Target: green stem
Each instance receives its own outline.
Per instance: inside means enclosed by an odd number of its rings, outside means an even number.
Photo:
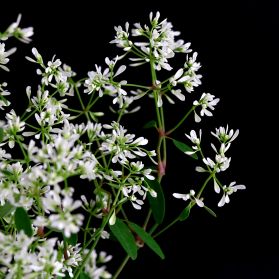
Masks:
[[[74,87],[76,92],[80,103],[83,110],[85,110],[85,106],[83,102],[80,94],[77,86],[75,82]]]
[[[144,223],[143,228],[145,230],[146,230],[148,223],[151,217],[152,211],[153,210],[149,210],[148,213],[148,214]]]
[[[121,264],[117,270],[115,274],[112,279],[117,279],[117,278],[120,274],[126,265],[130,258],[129,254],[128,256],[127,254],[126,256]]]
[[[24,158],[25,161],[27,165],[29,165],[29,161],[30,161],[28,156],[20,140],[21,139],[17,139],[19,138],[15,135],[15,139],[19,146],[23,154]]]
[[[70,111],[79,113],[83,113],[83,111],[70,108],[65,108],[65,109]]]
[[[134,87],[139,88],[150,90],[150,87],[149,86],[145,86],[136,84],[123,84],[122,86],[130,87]]]
[[[192,106],[192,107],[184,116],[178,123],[178,124],[168,131],[165,133],[168,135],[172,133],[184,123],[184,122],[188,117],[194,110],[196,107],[197,106]]]
[[[160,111],[162,126],[162,132],[164,133],[162,137],[163,139],[163,160],[164,164],[166,164],[167,158],[167,148],[166,141],[165,132],[165,128],[164,113],[163,107],[164,106],[160,107]]]
[[[215,175],[216,171],[214,171],[216,170],[212,171],[208,178],[207,178],[201,188],[196,197],[198,199],[199,199],[206,186],[208,183],[212,178]]]
[[[79,267],[74,275],[73,279],[77,279],[79,276],[81,272],[85,266],[85,265],[89,259],[90,256],[92,252],[95,248],[98,243],[98,241],[99,241],[101,237],[101,233],[99,233],[96,238],[93,244],[89,250],[89,251],[84,258],[81,265]],[[102,231],[104,229],[103,225],[100,230]],[[105,223],[106,225],[106,222]]]
[[[104,229],[108,222],[111,215],[115,209],[117,204],[118,198],[121,192],[122,188],[120,186],[116,196],[111,209],[109,213],[104,220],[99,230],[98,231],[96,238],[93,236],[90,241],[91,243],[94,239],[94,243],[93,244],[86,255],[81,263],[81,264],[77,269],[74,275],[73,279],[77,279],[79,276],[79,275],[85,266],[93,250],[94,250],[98,243],[101,237],[101,233]]]
[[[149,234],[152,235],[159,225],[160,224],[155,223],[157,224],[154,224],[150,230],[149,229]]]
[[[167,230],[171,227],[180,220],[179,219],[178,217],[175,219],[165,227],[153,236],[153,238],[156,238],[157,237]]]

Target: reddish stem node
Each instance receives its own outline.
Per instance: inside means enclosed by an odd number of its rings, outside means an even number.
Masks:
[[[165,161],[161,161],[159,162],[158,163],[158,173],[159,177],[163,177],[165,175],[166,169],[166,163]]]
[[[40,238],[43,238],[44,236],[44,228],[45,227],[42,226],[38,227],[37,234]]]

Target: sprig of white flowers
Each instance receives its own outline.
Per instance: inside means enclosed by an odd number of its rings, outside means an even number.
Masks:
[[[180,35],[167,19],[161,20],[159,11],[154,15],[151,11],[148,24],[135,23],[131,30],[128,22],[124,27],[115,27],[116,34],[111,43],[122,49],[124,53],[113,58],[105,57],[105,67],[96,65],[94,70],[90,70],[87,77],[77,80],[75,72],[54,55],[50,61],[46,60],[34,46],[31,50],[32,55],[25,58],[38,66],[36,73],[40,78],[39,84],[30,84],[26,89],[28,104],[22,115],[11,107],[9,85],[3,80],[0,84],[0,108],[5,114],[0,123],[0,278],[55,278],[68,276],[72,278],[90,278],[95,279],[112,277],[104,265],[113,258],[105,252],[97,253],[100,238],[109,241],[112,232],[128,254],[113,279],[117,277],[130,257],[134,258],[142,240],[162,258],[163,253],[153,237],[160,234],[178,221],[187,219],[187,210],[195,205],[212,212],[206,205],[207,199],[203,196],[205,187],[212,181],[216,194],[223,193],[218,205],[220,207],[229,202],[231,194],[246,187],[232,182],[227,186],[220,183],[219,174],[229,168],[231,160],[227,153],[240,131],[222,127],[211,133],[221,143],[218,148],[213,144],[214,157],[205,157],[202,148],[202,129],[197,133],[193,130],[185,136],[192,142],[192,147],[173,139],[172,135],[185,121],[192,112],[196,123],[201,122],[203,116],[211,116],[220,99],[209,93],[204,93],[196,100],[189,100],[200,84],[202,76],[198,72],[202,65],[197,60],[198,54],[190,49],[191,43],[176,38]],[[173,196],[189,203],[180,216],[164,228],[161,227],[165,205],[164,192],[161,182],[166,173],[167,157],[167,142],[170,138],[185,154],[194,157],[200,155],[204,166],[197,166],[195,170],[209,175],[199,190],[197,185],[186,194],[174,193]],[[157,119],[146,126],[156,128],[158,135],[157,150],[149,149],[148,137],[132,134],[121,122],[125,115],[137,112],[141,106],[129,107],[139,99],[148,96],[153,98]],[[5,41],[13,37],[24,43],[30,43],[33,32],[33,27],[20,28],[21,14],[0,36],[0,70],[9,71],[10,58],[17,48],[6,49]],[[146,63],[150,64],[152,84],[131,84],[123,78],[129,68],[122,61],[128,57],[132,67],[138,67]],[[164,101],[175,104],[173,97],[190,105],[189,110],[169,131],[165,124]],[[130,221],[129,211],[131,207],[138,211],[149,204],[150,210],[142,227]],[[113,105],[118,105],[118,109],[108,106],[118,117],[108,120],[105,112],[98,109],[98,102],[108,98]],[[184,65],[175,70],[170,60],[180,53],[184,55]],[[159,75],[165,69],[170,76],[161,82]],[[146,230],[152,221],[153,226],[150,232]],[[105,121],[100,122],[105,115]]]

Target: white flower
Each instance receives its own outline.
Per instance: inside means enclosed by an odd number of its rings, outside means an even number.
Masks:
[[[40,64],[38,65],[43,65],[44,63],[43,64],[43,59],[41,55],[36,48],[33,47],[32,49],[32,53],[36,59],[35,61],[34,59],[27,56],[25,58],[31,62],[36,63]]]
[[[216,132],[215,133],[211,132],[211,134],[215,137],[222,143],[226,144],[230,143],[234,140],[236,139],[239,134],[239,130],[238,129],[235,131],[232,129],[229,130],[228,126],[227,124],[226,128],[222,127],[216,128]]]
[[[135,29],[132,29],[132,35],[137,37],[142,36],[145,41],[135,42],[134,45],[140,48],[142,54],[135,58],[131,58],[132,61],[137,62],[131,65],[138,66],[150,61],[150,57],[152,57],[154,64],[155,69],[159,71],[163,69],[170,71],[172,68],[169,63],[167,59],[173,58],[177,52],[187,53],[191,51],[189,48],[191,43],[184,44],[184,40],[176,40],[176,36],[177,36],[181,33],[177,31],[173,31],[173,25],[165,19],[159,22],[160,14],[161,13],[157,12],[154,18],[152,11],[149,16],[151,26],[146,25],[145,24],[143,28],[140,23],[135,23]],[[146,37],[150,39],[146,42]]]
[[[200,63],[196,62],[196,60],[198,53],[196,52],[194,52],[192,57],[189,57],[187,54],[185,65],[184,63],[184,68],[188,70],[188,71],[195,72],[200,69],[201,66]]]
[[[45,212],[50,214],[46,220],[47,225],[51,227],[62,231],[66,237],[70,237],[72,233],[77,233],[80,229],[80,225],[81,227],[84,217],[80,214],[73,214],[71,213],[82,205],[81,201],[77,200],[73,200],[72,196],[73,194],[73,188],[69,188],[68,190],[61,190],[59,186],[55,186],[52,190],[46,193],[42,200],[43,207]],[[40,226],[42,225],[42,217],[38,216],[34,223],[35,225]]]
[[[153,180],[156,178],[150,175],[151,171],[151,169],[144,169],[144,166],[142,162],[138,162],[136,163],[132,162],[131,165],[131,175],[132,176],[127,179],[128,184],[127,182],[122,188],[122,192],[125,197],[131,202],[133,207],[138,210],[140,210],[141,209],[147,194],[148,192],[153,198],[157,198],[157,194],[152,188],[151,189],[147,183],[144,187],[143,183],[145,179],[144,177],[148,178],[149,180]]]
[[[79,168],[81,172],[80,178],[83,179],[93,180],[97,178],[97,177],[101,178],[101,177],[98,173],[98,164],[99,164],[97,160],[93,154],[89,152],[85,152],[82,157],[83,157],[83,160],[80,160],[79,164]]]
[[[0,109],[3,110],[4,110],[4,107],[6,107],[10,105],[11,103],[7,100],[5,96],[9,96],[11,93],[7,90],[4,88],[7,87],[7,83],[5,82],[1,83],[3,84],[0,83]]]
[[[38,276],[46,277],[50,277],[50,275],[55,276],[53,277],[60,276],[64,277],[63,268],[63,264],[59,258],[58,252],[55,248],[55,247],[57,243],[57,239],[55,238],[51,238],[42,242],[38,247],[39,252],[37,254],[36,261],[34,261],[31,267],[36,272],[38,272]]]
[[[204,116],[204,115],[208,116],[212,116],[213,115],[211,111],[209,110],[214,110],[215,108],[215,107],[220,100],[219,98],[215,98],[215,96],[209,93],[203,93],[199,101],[195,100],[193,103],[193,105],[197,107],[200,106],[201,106],[200,116]],[[200,123],[201,119],[197,114],[195,111],[195,121]]]
[[[82,260],[82,257],[80,253],[81,249],[79,246],[80,246],[80,243],[73,245],[75,246],[67,244],[67,246],[66,247],[63,240],[61,243],[58,243],[59,248],[64,251],[63,252],[64,258],[62,271],[64,272],[67,271],[70,277],[73,278],[73,269],[71,268],[76,268]]]
[[[114,40],[110,41],[110,43],[113,43],[117,45],[118,47],[123,48],[124,51],[128,51],[130,50],[132,46],[132,42],[129,39],[129,24],[127,21],[125,25],[125,30],[120,26],[114,27],[115,31],[116,31],[116,35]]]
[[[55,77],[56,81],[58,82],[62,80],[62,74],[59,70],[59,68],[62,64],[61,60],[59,59],[55,59],[55,55],[54,55],[51,61],[48,61],[47,66],[45,70],[45,72],[46,76],[44,76],[43,81],[47,86],[49,82],[51,82],[53,77]]]
[[[181,79],[180,77],[180,82],[183,83],[185,88],[188,93],[191,93],[194,89],[194,87],[198,87],[201,83],[201,81],[202,75],[200,75],[196,73],[200,68],[200,63],[197,63],[196,60],[197,56],[197,52],[194,52],[192,57],[186,56],[186,61],[184,65],[185,71],[182,77]]]
[[[219,151],[217,151],[217,149],[214,144],[211,144],[211,146],[215,152],[223,157],[225,157],[225,154],[230,147],[231,144],[230,143],[226,144],[222,143],[221,144]]]
[[[221,207],[225,204],[230,202],[230,198],[229,197],[230,195],[238,190],[243,190],[247,188],[243,185],[236,185],[236,182],[231,182],[228,187],[226,186],[225,186],[222,188],[224,193],[219,203],[218,204],[219,207]]]
[[[85,272],[88,277],[92,279],[107,279],[112,278],[112,275],[106,270],[106,266],[105,265],[99,266],[101,264],[103,264],[111,260],[112,258],[112,256],[106,254],[106,252],[100,252],[99,257],[95,250],[93,250],[89,257],[89,259],[86,263],[85,268]],[[88,250],[85,250],[85,254],[88,253]]]
[[[203,201],[200,199],[195,197],[195,191],[193,190],[189,190],[191,191],[187,194],[173,193],[173,196],[178,199],[183,199],[185,201],[190,200],[188,199],[193,200],[197,203],[197,204],[199,207],[203,207],[204,205]]]
[[[215,157],[215,162],[210,158],[208,157],[203,159],[204,164],[206,165],[217,172],[225,171],[225,170],[229,168],[230,164],[231,158],[228,158],[219,154],[218,153]],[[201,167],[195,169],[199,172],[206,171]]]
[[[31,41],[30,37],[33,36],[33,27],[24,28],[20,28],[19,25],[21,18],[21,14],[19,14],[16,22],[12,23],[8,28],[6,31],[7,35],[7,37],[12,36],[13,36],[19,40],[24,43],[30,43]]]
[[[8,67],[5,66],[9,61],[8,55],[9,56],[15,52],[16,50],[16,48],[13,48],[8,51],[5,51],[5,45],[4,43],[0,43],[0,68],[1,68],[6,71],[9,71]]]
[[[188,155],[192,155],[198,151],[200,150],[200,146],[201,140],[202,131],[200,128],[199,133],[199,138],[197,135],[195,131],[193,130],[190,131],[190,135],[185,134],[187,138],[191,140],[192,143],[194,143],[194,147],[193,145],[192,148],[194,151],[186,151],[185,153]]]
[[[1,148],[0,149],[0,160],[3,161],[1,160],[11,159],[11,154],[7,153],[6,150],[5,150]]]
[[[131,164],[131,168],[133,172],[133,173],[138,174],[143,174],[146,178],[150,180],[154,180],[155,178],[154,176],[150,175],[152,171],[151,169],[144,169],[144,164],[140,161],[136,161],[138,162],[132,162]]]
[[[110,74],[109,68],[106,68],[102,74],[101,67],[96,66],[95,64],[96,71],[92,71],[88,72],[88,75],[89,79],[86,79],[84,83],[84,85],[86,88],[84,91],[84,93],[86,93],[90,94],[96,90],[97,91],[99,91],[99,96],[101,97],[103,96],[103,92],[102,87],[103,87],[108,83]]]
[[[6,114],[7,124],[5,128],[6,136],[8,138],[9,142],[9,147],[12,148],[14,147],[16,139],[16,134],[23,131],[25,127],[25,122],[21,121],[19,116],[17,116],[14,110],[11,110],[10,112]]]
[[[36,238],[27,236],[22,230],[18,233],[13,235],[5,235],[0,232],[0,250],[1,260],[0,258],[1,266],[7,267],[6,269],[2,269],[3,273],[0,274],[9,279],[18,277],[19,273],[21,278],[55,278],[58,276],[65,276],[62,272],[63,265],[59,258],[60,258],[55,247],[58,239],[53,238],[42,241],[38,244]]]
[[[99,149],[106,154],[113,154],[112,161],[114,163],[118,162],[121,164],[127,164],[130,159],[134,159],[138,156],[143,157],[147,155],[146,151],[140,146],[148,144],[148,140],[142,137],[140,137],[134,140],[135,136],[134,134],[126,134],[127,130],[116,122],[114,122],[110,125],[106,124],[102,126],[106,129],[110,129],[112,130],[111,134],[106,134],[104,141]]]

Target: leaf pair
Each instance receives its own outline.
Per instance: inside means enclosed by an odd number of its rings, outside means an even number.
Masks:
[[[142,240],[148,247],[152,250],[162,259],[165,257],[160,247],[157,242],[153,239],[151,235],[146,232],[143,228],[134,223],[130,222],[128,223],[129,227],[121,220],[117,218],[115,224],[111,226],[110,227],[111,230],[113,234],[130,257],[134,260],[137,258],[137,253],[138,247],[136,244],[135,238],[131,230],[132,229]]]

